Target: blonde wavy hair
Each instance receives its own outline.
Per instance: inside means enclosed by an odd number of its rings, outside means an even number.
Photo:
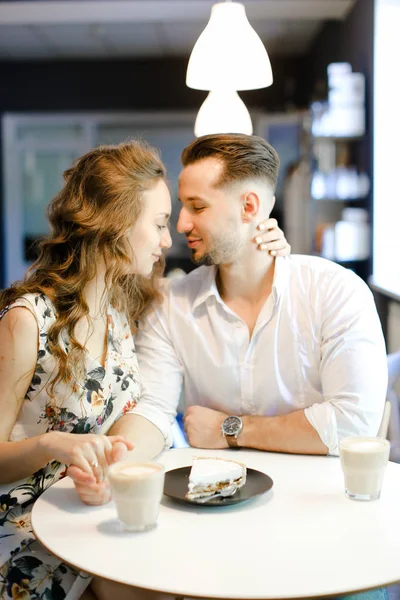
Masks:
[[[24,294],[35,293],[45,294],[53,303],[57,318],[48,331],[49,350],[58,362],[58,370],[47,386],[50,398],[54,398],[54,387],[60,382],[72,385],[76,378],[82,375],[85,349],[77,340],[74,333],[75,326],[82,317],[89,315],[89,309],[83,294],[86,284],[95,277],[99,255],[103,256],[106,266],[106,299],[115,309],[126,313],[133,333],[137,330],[137,320],[145,314],[153,301],[161,301],[157,283],[164,270],[164,259],[156,264],[149,279],[132,273],[132,253],[127,234],[141,214],[143,192],[152,189],[158,181],[166,179],[165,168],[156,149],[141,141],[134,140],[122,144],[97,147],[75,161],[74,165],[64,173],[65,185],[48,206],[48,217],[52,231],[39,245],[39,257],[29,269],[23,281],[17,282],[7,289],[0,292],[0,311]],[[67,332],[70,342],[70,350],[67,354],[60,343],[62,332]]]

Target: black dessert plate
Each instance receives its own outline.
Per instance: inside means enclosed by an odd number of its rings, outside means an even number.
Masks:
[[[245,485],[237,491],[234,495],[224,498],[219,496],[204,503],[200,501],[186,499],[186,494],[188,490],[188,483],[191,466],[185,466],[168,471],[165,475],[164,494],[169,497],[177,501],[192,505],[205,506],[224,506],[239,503],[269,491],[273,485],[273,480],[266,474],[255,469],[247,468],[247,476]]]

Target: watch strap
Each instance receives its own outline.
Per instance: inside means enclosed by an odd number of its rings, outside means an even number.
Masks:
[[[239,448],[238,442],[237,440],[237,436],[233,435],[225,435],[225,437],[230,448]]]

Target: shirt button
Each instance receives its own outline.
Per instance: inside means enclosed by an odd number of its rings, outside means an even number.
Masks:
[[[241,322],[237,322],[236,325],[236,326],[238,329],[242,328],[243,324]]]

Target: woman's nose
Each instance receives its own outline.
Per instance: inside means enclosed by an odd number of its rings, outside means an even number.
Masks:
[[[170,248],[172,244],[172,240],[169,229],[167,228],[161,240],[161,247],[164,248]]]

